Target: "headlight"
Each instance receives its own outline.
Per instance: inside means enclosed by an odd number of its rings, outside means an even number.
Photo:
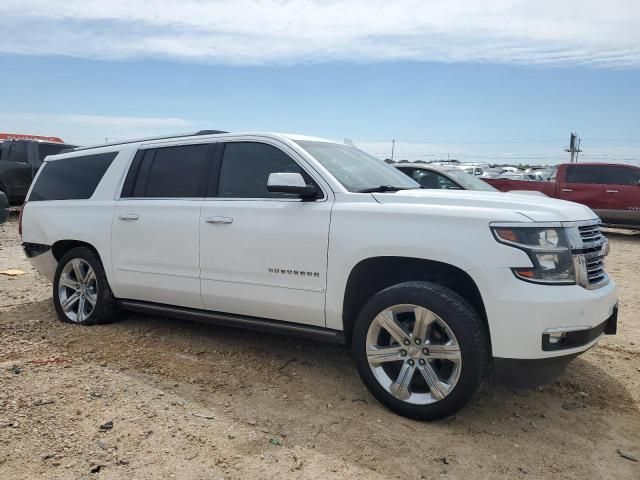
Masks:
[[[493,226],[492,230],[498,242],[523,250],[527,253],[534,267],[520,268],[513,268],[515,275],[521,279],[537,283],[552,284],[576,284],[576,278],[573,257],[564,228],[528,227],[511,227]]]

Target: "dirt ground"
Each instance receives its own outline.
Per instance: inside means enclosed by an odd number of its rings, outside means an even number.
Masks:
[[[574,361],[560,381],[534,390],[518,391],[487,385],[471,405],[454,417],[439,422],[421,423],[401,418],[384,409],[366,391],[346,350],[338,346],[136,314],[126,314],[121,322],[109,326],[77,327],[59,322],[52,307],[50,285],[31,269],[22,254],[15,220],[0,226],[0,271],[13,267],[27,272],[17,277],[0,276],[0,478],[220,479],[305,478],[332,479],[357,478],[377,479],[488,478],[506,479],[565,478],[640,479],[640,273],[640,235],[610,234],[611,250],[607,269],[618,283],[621,309],[618,336],[605,338],[599,345]]]

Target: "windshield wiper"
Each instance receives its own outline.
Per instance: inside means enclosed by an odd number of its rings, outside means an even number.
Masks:
[[[370,193],[391,192],[395,192],[401,190],[412,189],[412,187],[400,187],[389,185],[380,185],[380,186],[362,189],[357,191],[357,193]],[[420,187],[415,187],[418,188]]]

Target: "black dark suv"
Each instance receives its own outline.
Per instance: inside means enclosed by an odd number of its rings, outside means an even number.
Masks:
[[[30,186],[31,182],[46,156],[60,153],[62,150],[73,147],[73,145],[26,140],[8,140],[0,143],[0,192],[4,192],[11,203],[22,203]]]

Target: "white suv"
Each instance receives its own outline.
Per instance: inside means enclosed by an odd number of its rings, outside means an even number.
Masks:
[[[53,281],[53,300],[62,321],[87,325],[114,321],[120,308],[235,326],[321,338],[350,344],[361,378],[376,398],[399,414],[418,419],[436,419],[452,414],[466,404],[489,370],[502,379],[537,383],[558,374],[570,359],[594,345],[604,333],[615,333],[617,314],[616,288],[602,267],[608,241],[601,235],[597,216],[587,206],[541,197],[478,191],[426,190],[395,168],[353,147],[318,138],[265,133],[205,134],[145,140],[75,150],[47,158],[31,188],[21,218],[24,249],[34,266]]]

